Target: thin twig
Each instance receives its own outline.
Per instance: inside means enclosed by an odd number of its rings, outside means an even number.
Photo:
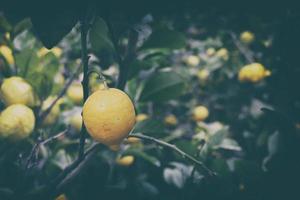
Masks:
[[[239,41],[236,35],[233,31],[229,31],[229,33],[231,37],[233,42],[238,49],[243,55],[245,58],[249,63],[253,63],[255,59],[254,58],[253,54],[247,50],[245,46]]]
[[[61,90],[59,94],[56,98],[47,109],[40,113],[39,118],[40,125],[42,123],[45,118],[46,118],[60,98],[62,98],[67,91],[70,86],[75,78],[76,78],[81,68],[81,64],[79,64],[76,69],[75,71],[64,86],[62,90]]]
[[[182,157],[187,159],[192,162],[198,165],[203,169],[211,176],[215,176],[216,174],[217,173],[211,170],[200,161],[191,156],[180,149],[176,146],[174,145],[160,140],[149,136],[144,135],[140,133],[136,133],[134,134],[130,134],[130,136],[135,137],[146,140],[153,142],[154,142],[160,145],[168,148],[176,152],[182,156]]]
[[[40,145],[44,145],[62,136],[68,132],[69,130],[69,128],[53,136],[48,138],[48,139],[42,141],[38,141],[34,146],[31,151],[28,157],[25,165],[25,169],[28,170],[30,167],[33,160],[34,154],[35,156],[38,152],[40,147]]]

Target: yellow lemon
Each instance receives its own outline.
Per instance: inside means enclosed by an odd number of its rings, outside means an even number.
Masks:
[[[44,47],[42,47],[37,53],[38,56],[41,57],[45,56],[47,53],[52,52],[56,57],[60,57],[62,53],[62,49],[58,47],[55,47],[51,49],[48,49]]]
[[[114,147],[120,144],[124,138],[126,138],[128,134],[132,129],[135,123],[135,111],[134,106],[131,100],[126,93],[118,89],[112,88],[107,88],[109,89],[99,90],[90,95],[83,107],[83,120],[88,132],[95,140],[108,146]]]
[[[65,80],[64,76],[60,73],[57,73],[54,77],[54,83],[58,84],[59,85],[64,85],[65,81]]]
[[[6,108],[0,115],[0,135],[3,137],[9,137],[16,140],[22,139],[28,137],[32,132],[34,128],[35,124],[35,117],[33,111],[28,107],[24,105],[20,104],[15,104]]]
[[[193,119],[196,121],[202,121],[206,119],[209,115],[209,113],[208,109],[204,106],[198,106],[194,108],[193,111]]]
[[[62,194],[58,196],[55,200],[68,200],[65,194]]]
[[[172,126],[174,126],[178,124],[178,121],[175,115],[171,114],[169,115],[164,118],[165,125],[166,124]]]
[[[215,48],[208,48],[206,52],[207,55],[209,56],[213,56],[216,52]]]
[[[199,70],[197,74],[197,76],[199,80],[203,80],[204,81],[208,79],[210,72],[206,69],[201,69],[203,70]]]
[[[0,48],[0,55],[1,55],[6,59],[7,63],[11,65],[15,63],[12,50],[7,46],[3,45],[1,45]]]
[[[229,56],[228,54],[229,54],[227,49],[226,48],[223,48],[219,49],[216,53],[216,55],[224,60],[228,60]]]
[[[133,163],[135,159],[134,156],[128,155],[126,156],[124,156],[120,158],[117,158],[116,161],[117,164],[123,166],[129,166],[133,164],[131,163]]]
[[[83,91],[82,86],[81,84],[76,82],[77,83],[74,83],[69,87],[67,91],[67,95],[72,102],[76,104],[81,104],[83,100]]]
[[[143,113],[136,115],[136,122],[140,122],[145,120],[149,118],[150,117],[146,114]]]
[[[2,85],[1,86],[0,94],[1,98],[6,105],[19,104],[23,104],[29,106],[34,106],[35,102],[35,96],[32,88],[30,84],[20,77],[13,76],[4,80]]]
[[[57,120],[59,116],[60,112],[60,106],[63,101],[63,99],[59,99],[56,103],[52,108],[49,114],[47,115],[42,124],[46,126],[48,126],[54,124]],[[43,102],[41,110],[44,111],[49,108],[49,107],[57,97],[55,96],[50,96]]]
[[[77,112],[73,115],[72,116],[70,119],[70,122],[69,120],[71,127],[72,127],[78,132],[82,131],[81,130],[82,124],[82,119],[81,112],[77,111],[79,112]]]
[[[258,63],[254,63],[246,65],[244,67],[240,69],[238,76],[238,79],[243,82],[244,81],[252,82],[254,83],[259,81],[265,78],[266,77],[271,75],[271,73],[270,71],[265,69],[265,68],[262,64]]]
[[[245,31],[240,34],[240,39],[243,43],[248,44],[252,43],[254,41],[255,37],[255,36],[252,32],[248,31]]]
[[[200,58],[199,57],[194,55],[189,55],[191,56],[187,56],[184,61],[185,61],[185,63],[189,66],[194,67],[198,66],[200,62]]]
[[[140,142],[142,140],[139,138],[135,137],[131,137],[129,136],[126,141],[127,143],[131,144],[135,144]]]

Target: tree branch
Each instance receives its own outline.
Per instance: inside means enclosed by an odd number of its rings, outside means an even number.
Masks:
[[[215,176],[217,175],[216,172],[213,171],[208,168],[205,164],[191,156],[180,149],[174,145],[163,141],[149,136],[144,135],[140,133],[135,133],[137,134],[131,134],[128,136],[133,137],[134,137],[150,141],[156,143],[160,145],[168,148],[176,152],[182,156],[182,157],[187,159],[192,162],[198,165],[207,172],[207,174],[211,176]]]
[[[83,78],[82,82],[83,94],[83,101],[84,103],[87,99],[89,95],[89,90],[88,86],[89,82],[88,73],[89,69],[88,64],[89,59],[87,49],[87,35],[89,28],[89,26],[85,18],[81,22],[80,31],[81,29],[81,57],[83,65]],[[83,122],[82,123],[82,127],[80,133],[80,138],[78,154],[78,161],[79,161],[83,158],[84,152],[84,148],[86,136],[87,133],[86,128]]]

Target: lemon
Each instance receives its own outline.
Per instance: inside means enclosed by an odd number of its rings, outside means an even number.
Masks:
[[[146,114],[143,113],[136,115],[136,122],[140,122],[145,120],[149,118],[150,117]]]
[[[199,80],[203,80],[203,81],[207,80],[210,74],[210,72],[206,69],[201,69],[203,70],[199,70],[197,74],[197,76]]]
[[[196,121],[202,121],[206,119],[209,115],[209,113],[208,109],[204,106],[198,106],[194,108],[193,111],[193,119]]]
[[[8,64],[13,65],[15,63],[12,50],[7,46],[3,45],[1,45],[0,48],[0,55],[2,55],[6,60]]]
[[[189,66],[194,67],[198,66],[200,62],[200,58],[198,56],[192,55],[190,55],[186,57],[184,61],[185,61],[185,63]]]
[[[60,106],[63,101],[62,99],[59,99],[56,103],[52,108],[49,114],[47,115],[42,124],[46,126],[49,126],[55,123],[57,120],[59,116],[60,112]],[[50,96],[43,102],[41,110],[44,111],[49,108],[49,107],[57,97],[55,96]]]
[[[135,137],[131,137],[129,136],[126,141],[127,143],[131,144],[135,144],[140,142],[142,140],[139,138]]]
[[[34,128],[35,124],[35,117],[33,111],[28,107],[24,105],[20,104],[15,104],[6,108],[0,115],[0,135],[3,137],[9,137],[17,140],[25,138],[29,136],[32,132]]]
[[[65,194],[62,194],[58,196],[55,200],[67,200],[67,198]]]
[[[260,81],[266,77],[271,75],[271,73],[270,71],[265,69],[265,68],[262,64],[258,63],[253,63],[251,64],[245,65],[244,67],[240,69],[238,76],[238,79],[242,82],[246,82],[244,81],[251,82],[255,83],[259,81]]]
[[[23,104],[29,106],[34,106],[35,102],[35,96],[32,88],[31,85],[22,78],[20,77],[14,76],[4,80],[2,85],[1,86],[0,92],[1,98],[6,105],[19,104]]]
[[[178,124],[178,121],[175,115],[171,114],[169,115],[164,118],[165,125],[166,124],[172,126],[174,126]]]
[[[64,85],[65,81],[65,78],[64,77],[61,73],[57,73],[54,77],[54,83],[60,85]]]
[[[83,100],[83,90],[82,86],[79,82],[75,82],[77,83],[74,83],[69,87],[67,91],[67,95],[72,102],[76,104],[81,104]]]
[[[79,132],[81,131],[82,123],[82,119],[81,112],[77,111],[70,119],[69,124],[70,122],[71,127],[75,129],[78,133]]]
[[[216,52],[215,48],[208,48],[206,52],[206,53],[209,57],[213,56]]]
[[[216,56],[217,56],[223,59],[224,60],[228,60],[229,56],[228,54],[229,54],[227,49],[226,48],[222,48],[220,49],[216,52]]]
[[[135,113],[134,106],[131,100],[126,93],[118,89],[112,88],[107,88],[109,89],[99,90],[90,95],[83,107],[83,120],[89,134],[97,141],[113,148],[116,148],[128,134],[133,127],[135,123]]]
[[[45,56],[47,53],[52,52],[55,56],[59,58],[60,57],[62,53],[62,49],[58,47],[55,47],[51,49],[48,49],[44,47],[42,47],[37,53],[38,56],[41,57]]]
[[[117,158],[116,161],[117,164],[123,166],[129,166],[133,164],[131,163],[133,163],[135,159],[134,156],[128,155],[126,156],[124,156],[120,158]]]
[[[255,37],[255,36],[252,32],[248,31],[245,31],[240,34],[240,39],[243,43],[248,44],[252,43],[254,41]]]

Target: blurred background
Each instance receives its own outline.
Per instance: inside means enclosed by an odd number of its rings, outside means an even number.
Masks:
[[[208,6],[202,9],[192,8],[181,11],[140,10],[129,14],[126,10],[102,14],[105,8],[95,7],[98,16],[92,16],[88,38],[89,68],[90,72],[89,89],[90,93],[104,88],[104,79],[109,87],[115,87],[121,69],[120,60],[127,55],[132,39],[132,29],[135,34],[135,51],[132,59],[125,63],[127,80],[125,91],[134,103],[137,115],[133,133],[141,133],[175,145],[204,163],[219,175],[210,177],[200,168],[171,150],[137,138],[127,138],[117,152],[103,146],[89,158],[71,178],[66,181],[54,199],[82,200],[97,199],[232,199],[296,199],[299,186],[300,114],[300,71],[298,57],[300,27],[299,14],[295,9],[253,10],[223,9]],[[52,184],[59,173],[76,160],[82,119],[81,112],[83,103],[80,31],[80,25],[72,17],[73,11],[60,12],[63,8],[32,11],[32,16],[21,13],[16,18],[16,10],[0,10],[0,199],[31,199],[21,195],[38,193],[43,185]],[[67,35],[52,48],[52,39],[46,35],[50,32]],[[69,23],[50,24],[58,19]],[[92,145],[93,140],[88,137],[87,148]],[[51,21],[45,16],[52,11]],[[49,43],[52,49],[45,48]]]

